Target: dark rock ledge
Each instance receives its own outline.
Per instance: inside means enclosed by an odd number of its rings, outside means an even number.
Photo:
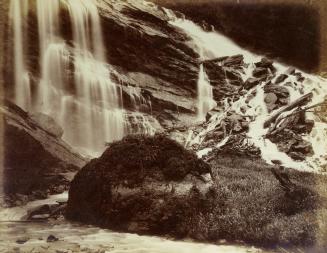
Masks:
[[[4,156],[4,178],[5,206],[21,205],[30,200],[46,198],[48,194],[54,194],[61,193],[68,189],[71,175],[75,173],[86,163],[86,159],[74,152],[70,146],[61,139],[62,129],[49,117],[43,114],[35,115],[31,116],[20,108],[9,101],[2,100],[0,106],[0,113],[3,120],[4,140],[3,138]]]

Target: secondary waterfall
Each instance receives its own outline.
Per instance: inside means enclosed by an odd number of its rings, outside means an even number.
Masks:
[[[213,91],[212,87],[204,70],[203,64],[201,64],[200,67],[198,82],[197,86],[198,98],[198,117],[200,120],[204,120],[206,116],[207,112],[208,112],[216,106],[216,103],[213,98]]]

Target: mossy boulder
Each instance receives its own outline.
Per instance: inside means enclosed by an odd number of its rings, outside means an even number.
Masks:
[[[67,210],[67,218],[74,220],[120,231],[134,232],[142,234],[161,235],[167,235],[177,238],[188,236],[193,237],[194,230],[192,226],[201,214],[208,212],[216,192],[212,187],[211,169],[208,164],[198,158],[194,153],[187,150],[176,142],[160,134],[152,137],[138,136],[129,136],[110,145],[100,158],[94,159],[77,174],[71,184]]]

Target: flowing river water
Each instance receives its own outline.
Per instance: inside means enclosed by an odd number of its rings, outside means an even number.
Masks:
[[[222,244],[218,245],[199,243],[188,241],[177,241],[164,238],[149,236],[141,236],[136,234],[120,233],[94,227],[71,222],[64,220],[45,222],[27,222],[23,220],[29,209],[45,204],[52,204],[67,199],[67,193],[58,195],[54,195],[48,199],[30,202],[26,206],[10,208],[0,210],[0,252],[12,253],[13,252],[76,252],[88,252],[137,253],[237,253],[244,253],[269,252],[251,246]],[[59,240],[54,242],[47,242],[47,238],[50,234],[54,236]],[[17,243],[17,240],[27,241],[21,244]]]

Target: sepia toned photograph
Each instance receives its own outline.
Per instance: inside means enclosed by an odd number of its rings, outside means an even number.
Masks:
[[[0,253],[295,253],[327,253],[327,0],[0,0]]]

